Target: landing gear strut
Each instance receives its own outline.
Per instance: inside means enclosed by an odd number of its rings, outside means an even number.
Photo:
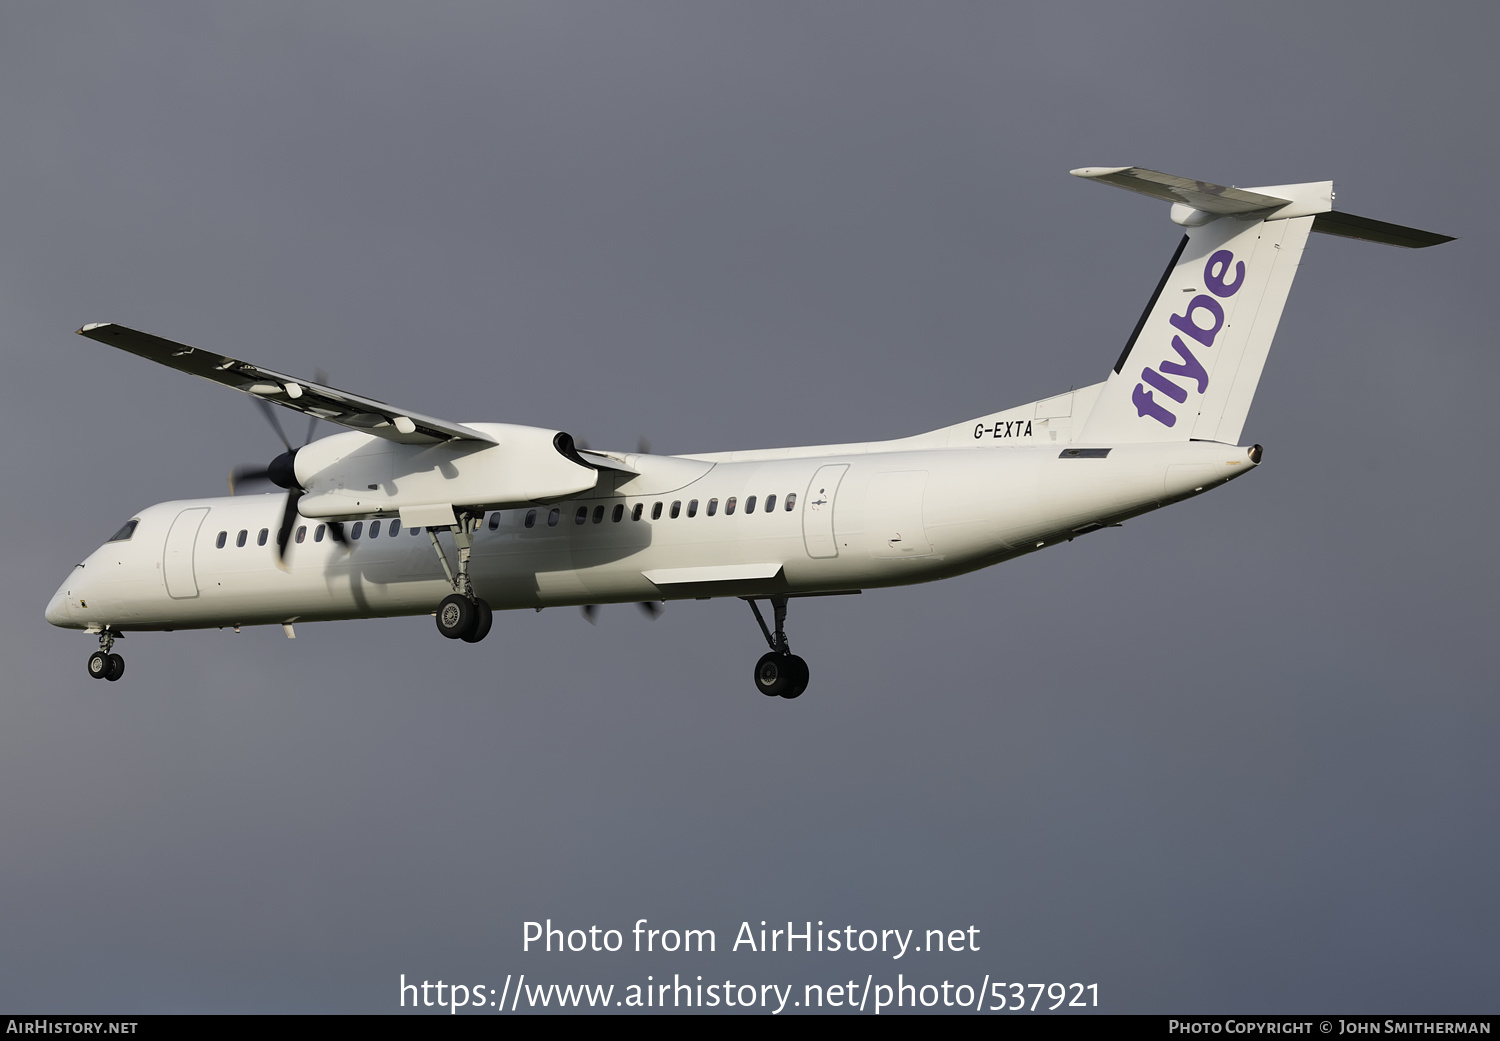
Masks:
[[[787,699],[795,699],[804,692],[809,681],[809,669],[804,659],[790,653],[788,641],[784,630],[788,599],[785,595],[768,597],[773,608],[774,632],[768,628],[754,598],[746,597],[771,651],[759,658],[755,668],[755,681],[757,689],[766,696],[777,696]]]
[[[100,649],[90,656],[88,662],[89,675],[96,679],[105,679],[112,682],[120,679],[124,670],[124,662],[122,656],[112,652],[114,640],[123,635],[117,631],[106,628],[99,633]]]
[[[458,523],[448,527],[458,548],[459,564],[457,574],[453,571],[437,537],[436,529],[429,527],[427,531],[445,573],[455,592],[442,600],[436,613],[437,628],[444,637],[476,644],[487,636],[492,625],[492,611],[488,603],[475,595],[469,573],[473,536],[482,520],[482,515],[462,510],[457,517]]]

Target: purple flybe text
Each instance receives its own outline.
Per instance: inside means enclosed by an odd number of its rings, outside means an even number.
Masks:
[[[1169,428],[1175,424],[1177,415],[1163,399],[1180,405],[1186,402],[1190,391],[1201,396],[1209,384],[1209,374],[1197,355],[1212,346],[1225,322],[1224,310],[1219,301],[1233,296],[1243,285],[1245,278],[1245,263],[1236,260],[1229,249],[1215,251],[1209,258],[1202,273],[1208,292],[1194,296],[1181,314],[1172,314],[1168,320],[1175,332],[1171,340],[1172,353],[1152,367],[1145,368],[1132,393],[1132,401],[1140,417],[1149,416]]]

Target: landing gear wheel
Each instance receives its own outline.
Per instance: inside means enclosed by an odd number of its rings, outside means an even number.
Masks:
[[[493,620],[492,610],[484,599],[475,599],[472,603],[475,613],[475,618],[470,630],[461,635],[461,639],[470,643],[477,643],[483,640],[488,634],[491,628]]]
[[[796,655],[786,655],[786,668],[790,675],[790,680],[787,691],[782,692],[780,696],[788,700],[798,698],[805,690],[810,679],[809,669],[804,659]]]
[[[123,675],[124,669],[124,662],[122,656],[116,653],[110,653],[107,655],[108,663],[108,670],[104,678],[112,682],[119,680]]]
[[[774,615],[774,631],[767,625],[754,597],[743,597],[749,605],[770,650],[758,660],[755,669],[755,685],[765,696],[778,696],[789,700],[799,697],[805,690],[809,681],[809,669],[804,659],[790,652],[785,630],[788,596],[769,596]]]
[[[110,655],[102,650],[92,653],[88,661],[88,671],[91,678],[100,679],[107,678],[111,670]]]
[[[772,651],[764,655],[759,659],[755,668],[755,683],[761,693],[769,697],[787,696],[787,691],[791,689],[795,672],[789,661],[791,656]]]
[[[473,631],[478,615],[474,602],[459,594],[451,594],[443,599],[436,614],[436,622],[439,632],[445,637],[451,639],[465,638],[465,634]]]

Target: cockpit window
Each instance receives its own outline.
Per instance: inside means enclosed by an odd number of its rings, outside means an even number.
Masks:
[[[112,542],[125,541],[130,540],[139,522],[138,518],[129,521],[107,541]]]

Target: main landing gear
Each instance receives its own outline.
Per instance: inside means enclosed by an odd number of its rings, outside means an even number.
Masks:
[[[120,679],[124,671],[124,662],[122,656],[112,652],[114,639],[123,635],[114,630],[104,629],[99,636],[100,649],[92,654],[88,660],[88,670],[91,677],[97,679],[104,679],[112,682]]]
[[[462,511],[457,518],[459,523],[449,527],[459,551],[459,567],[455,575],[437,538],[436,530],[428,527],[428,533],[445,573],[455,592],[442,600],[436,613],[437,628],[444,637],[477,644],[489,634],[493,619],[492,611],[487,602],[475,595],[469,575],[473,535],[483,516]]]
[[[766,696],[777,696],[787,699],[795,699],[805,691],[809,681],[809,670],[804,658],[791,654],[784,629],[788,599],[785,595],[768,597],[772,605],[775,629],[773,633],[767,626],[754,598],[746,597],[770,648],[769,652],[760,658],[755,667],[755,683],[758,690]]]

